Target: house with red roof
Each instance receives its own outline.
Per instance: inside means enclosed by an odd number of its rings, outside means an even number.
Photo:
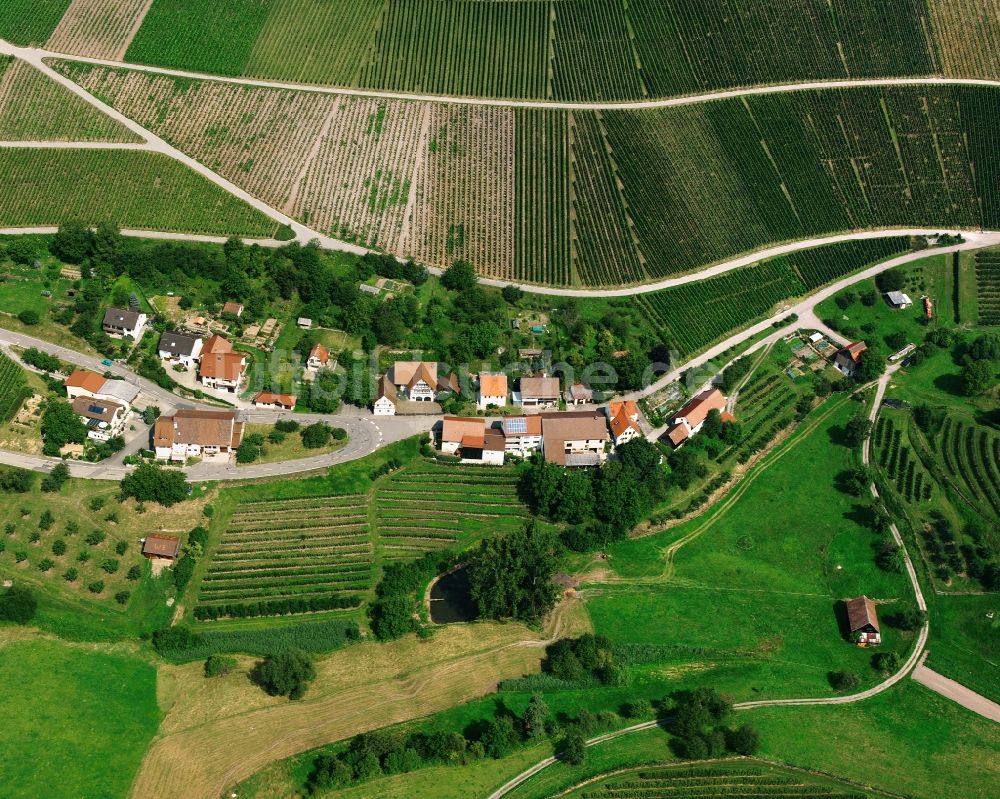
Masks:
[[[708,415],[713,409],[723,413],[726,408],[726,399],[719,389],[711,388],[700,393],[694,397],[676,413],[672,420],[672,426],[666,436],[675,448],[681,445],[694,435],[701,430]]]

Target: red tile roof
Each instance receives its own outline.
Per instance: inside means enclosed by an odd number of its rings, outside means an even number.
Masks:
[[[179,538],[173,536],[158,534],[149,534],[145,539],[142,550],[142,554],[158,557],[175,558],[180,548],[180,542]]]
[[[279,406],[294,408],[297,400],[296,396],[291,394],[282,394],[264,391],[261,391],[253,397],[252,403],[256,405],[281,405]]]
[[[245,358],[242,354],[234,352],[221,352],[210,355],[203,355],[199,369],[199,374],[204,377],[233,382],[238,381],[246,367]]]
[[[849,625],[852,633],[870,624],[879,633],[880,629],[874,602],[865,596],[861,596],[847,601],[846,606],[848,615]]]
[[[98,393],[106,381],[104,377],[88,370],[77,369],[64,381],[67,388],[79,388],[92,393]]]
[[[711,410],[724,411],[726,404],[725,396],[717,389],[708,389],[695,396],[679,411],[675,414],[674,419],[685,418],[691,428],[697,427],[704,422]]]
[[[223,337],[216,334],[207,339],[204,344],[202,352],[203,356],[213,355],[219,353],[227,353],[232,352],[233,348],[231,343]]]

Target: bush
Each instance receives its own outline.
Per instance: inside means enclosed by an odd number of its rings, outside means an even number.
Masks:
[[[7,589],[0,597],[0,620],[9,621],[19,624],[26,624],[33,619],[37,610],[37,599],[31,590],[25,587],[15,585]]]
[[[44,573],[52,569],[55,564],[53,560],[49,558],[42,558],[37,565],[38,570]]]
[[[577,730],[571,730],[562,740],[557,750],[557,757],[562,761],[571,765],[579,765],[583,764],[586,758],[586,745],[584,739],[583,734]]]
[[[193,648],[201,643],[201,637],[196,634],[188,627],[181,625],[166,627],[154,632],[152,636],[152,642],[155,649],[161,653],[179,652]]]
[[[96,496],[89,499],[88,506],[91,511],[96,512],[100,511],[104,507],[105,503],[105,497]]]
[[[96,546],[102,543],[106,538],[106,533],[99,530],[94,530],[85,537],[86,543],[92,546]]]
[[[95,594],[100,594],[104,589],[105,585],[103,581],[99,580],[93,582],[88,585],[88,590]]]
[[[316,673],[312,658],[306,653],[300,650],[290,650],[283,653],[269,656],[256,664],[251,672],[251,680],[271,696],[286,696],[294,700],[302,698],[310,682],[315,679]]]
[[[114,574],[119,570],[120,564],[117,559],[110,558],[103,561],[100,565],[102,570],[109,574]]]
[[[63,575],[63,579],[68,582],[75,582],[78,578],[78,572],[76,568],[68,568]]]
[[[327,425],[321,422],[317,422],[302,429],[301,435],[303,446],[307,448],[319,448],[325,446],[329,441],[332,434],[332,429]]]
[[[118,541],[115,546],[115,552],[119,555],[123,555],[127,552],[128,548],[128,541]]]
[[[205,662],[204,671],[205,677],[225,676],[231,672],[236,666],[236,659],[232,657],[217,655],[210,655]]]
[[[34,473],[26,469],[14,468],[0,470],[0,491],[15,493],[26,493],[31,490],[34,480]]]
[[[130,592],[126,590],[123,590],[116,593],[114,598],[117,603],[121,605],[126,605],[130,597]]]
[[[299,422],[296,420],[291,419],[287,420],[278,420],[274,425],[274,430],[284,433],[292,433],[298,431],[300,426]]]
[[[855,689],[861,682],[855,673],[847,671],[829,672],[827,676],[830,684],[836,691],[849,691]]]
[[[140,565],[134,565],[130,567],[126,575],[126,578],[131,581],[135,581],[140,579],[142,573]]]
[[[65,541],[61,539],[56,539],[52,544],[51,548],[53,553],[58,556],[62,556],[66,551],[67,547]]]
[[[728,750],[736,754],[744,756],[752,756],[758,752],[760,745],[760,737],[758,732],[753,728],[748,725],[741,725],[740,727],[726,732],[726,746]]]
[[[58,492],[71,475],[67,464],[60,462],[54,466],[51,472],[43,479],[40,487],[42,491],[49,492]]]
[[[892,650],[875,654],[872,659],[872,665],[875,670],[885,674],[891,674],[897,672],[900,667],[900,660],[898,654]]]
[[[54,522],[54,515],[47,509],[41,513],[39,520],[39,527],[43,530],[47,530],[51,528]]]
[[[37,311],[33,309],[24,309],[18,315],[19,321],[26,325],[31,326],[37,325],[40,321],[40,317]]]

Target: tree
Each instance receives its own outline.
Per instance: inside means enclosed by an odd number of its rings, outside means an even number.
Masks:
[[[321,422],[317,422],[306,427],[301,430],[301,435],[303,446],[307,448],[319,448],[325,446],[329,441],[332,432],[329,426]]]
[[[876,284],[883,293],[891,291],[901,291],[905,285],[905,274],[900,269],[893,269],[880,274],[875,278]]]
[[[579,524],[593,515],[594,503],[593,483],[590,473],[584,470],[569,470],[563,472],[559,504],[554,515],[555,519],[573,524]]]
[[[283,653],[271,655],[256,664],[251,672],[251,680],[271,696],[287,696],[293,700],[302,698],[309,684],[316,676],[315,666],[310,656],[303,651],[294,649]]]
[[[920,610],[914,603],[907,603],[889,618],[889,623],[899,629],[909,631],[916,630],[923,626],[926,616],[925,612]]]
[[[204,673],[206,677],[224,676],[230,673],[236,666],[236,659],[232,657],[214,654],[207,658],[204,667]]]
[[[7,589],[0,597],[0,620],[9,621],[20,624],[26,624],[33,619],[37,610],[37,599],[31,590],[25,587],[16,585]]]
[[[586,744],[582,733],[576,729],[572,729],[563,738],[558,748],[557,755],[560,760],[571,765],[580,765],[584,763],[586,758]]]
[[[988,360],[973,360],[966,364],[962,369],[963,390],[966,396],[975,396],[985,392],[995,384],[995,368],[992,362]]]
[[[875,670],[885,674],[894,673],[900,669],[900,662],[898,654],[894,651],[879,652],[872,658],[872,665]]]
[[[500,759],[510,753],[518,742],[519,738],[512,719],[508,714],[495,719],[487,725],[480,740],[487,755],[496,759]]]
[[[838,671],[828,673],[827,677],[830,684],[836,691],[849,691],[855,689],[860,683],[858,676],[852,672],[848,671]]]
[[[727,731],[726,736],[726,748],[735,753],[744,756],[751,756],[757,753],[760,746],[760,736],[756,729],[748,725],[743,725],[733,730]]]
[[[558,596],[558,587],[551,581],[558,565],[558,541],[552,530],[542,530],[531,520],[522,530],[508,534],[484,540],[472,558],[468,570],[471,596],[482,617],[496,619],[511,618],[523,621],[535,621],[552,609]]]
[[[237,462],[242,464],[251,463],[258,459],[263,453],[264,438],[262,434],[258,433],[254,433],[245,436],[237,450]]]
[[[152,501],[168,507],[185,499],[189,493],[189,487],[182,472],[175,469],[166,469],[154,464],[142,463],[120,482],[121,493],[124,498],[132,497],[141,502]]]
[[[975,339],[969,350],[969,356],[975,360],[986,360],[995,361],[1000,360],[1000,336],[994,333],[990,333],[979,336]]]
[[[64,262],[79,265],[90,253],[93,242],[93,235],[88,227],[77,221],[63,223],[53,237],[50,247],[51,253]]]
[[[18,315],[19,321],[28,326],[33,326],[38,324],[40,320],[38,312],[33,309],[24,309]]]
[[[471,264],[465,261],[460,260],[453,263],[444,273],[441,278],[441,284],[447,289],[460,292],[467,291],[476,285],[477,280],[474,268]]]
[[[393,594],[380,598],[373,604],[370,613],[372,630],[377,639],[384,641],[394,640],[411,631],[415,628],[412,605],[405,595],[397,594]]]
[[[54,466],[52,470],[41,482],[41,490],[47,492],[58,492],[71,475],[67,463],[61,462]]]
[[[504,300],[512,305],[516,304],[523,296],[524,292],[516,285],[508,285],[503,288],[501,293]]]
[[[26,469],[14,467],[0,470],[0,491],[16,493],[25,493],[31,490],[34,480],[34,473]]]
[[[874,346],[870,346],[861,354],[853,376],[860,382],[868,382],[879,379],[885,370],[886,360],[885,354],[878,348]]]
[[[845,426],[843,436],[843,443],[847,446],[852,448],[861,446],[866,439],[870,436],[872,428],[872,423],[868,418],[862,415],[856,415]]]
[[[69,403],[58,400],[50,400],[47,404],[42,418],[41,429],[44,440],[43,453],[51,456],[58,455],[62,447],[69,443],[83,443],[87,436],[87,429],[85,425]]]
[[[550,713],[550,709],[540,693],[534,693],[531,698],[525,711],[522,721],[524,729],[524,733],[527,738],[536,738],[544,734],[545,730],[545,725]]]

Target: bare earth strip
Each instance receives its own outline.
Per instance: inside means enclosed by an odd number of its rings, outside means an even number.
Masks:
[[[244,672],[219,681],[204,681],[200,663],[161,668],[160,681],[177,700],[162,721],[160,733],[146,756],[130,794],[137,799],[169,798],[214,799],[228,786],[243,779],[275,760],[368,730],[427,715],[494,691],[499,680],[537,671],[546,641],[521,625],[476,624],[441,627],[430,641],[419,641],[413,636],[391,644],[364,643],[336,653],[317,663],[318,677],[302,702],[268,697],[248,683]],[[574,601],[557,609],[544,635],[547,639],[583,631],[588,625],[581,606]]]
[[[118,60],[122,58],[152,4],[152,0],[73,0],[47,43],[47,47],[71,54]]]

